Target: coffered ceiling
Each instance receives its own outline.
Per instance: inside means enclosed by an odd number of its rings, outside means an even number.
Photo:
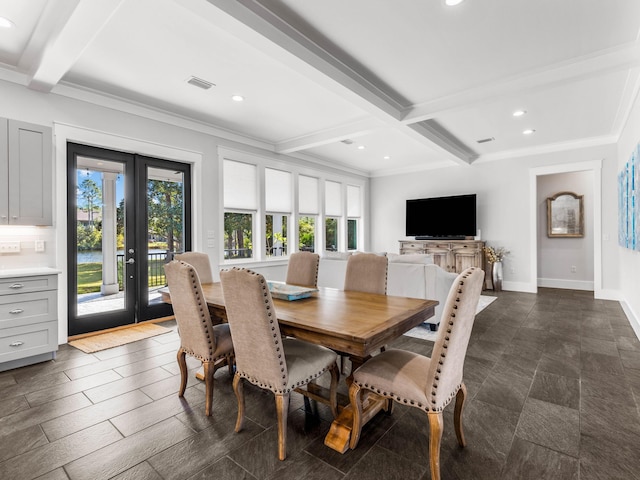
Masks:
[[[518,157],[523,155],[615,142],[640,86],[640,0],[467,0],[452,8],[440,0],[59,0],[0,0],[0,15],[12,21],[14,28],[0,28],[0,78],[37,90],[82,98],[100,103],[127,101],[140,115],[173,115],[176,121],[278,152],[375,176],[431,168]],[[205,90],[186,83],[193,76],[215,85]],[[232,101],[232,95],[242,95],[244,102]],[[525,110],[525,115],[513,117],[515,110]]]

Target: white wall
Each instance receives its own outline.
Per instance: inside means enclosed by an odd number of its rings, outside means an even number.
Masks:
[[[631,250],[618,246],[617,249],[620,272],[621,294],[625,311],[635,329],[636,333],[640,338],[640,252]],[[629,118],[618,143],[618,151],[617,172],[621,171],[628,160],[632,152],[640,141],[640,96],[637,96]],[[614,239],[617,244],[617,229]],[[617,213],[615,219],[617,228]]]
[[[546,287],[586,290],[594,290],[594,238],[593,211],[594,200],[593,195],[593,171],[582,171],[538,176],[537,181],[538,241],[537,245],[538,285]],[[584,214],[584,237],[578,238],[548,238],[547,233],[547,198],[566,191],[583,196]],[[575,273],[571,270],[575,266]]]
[[[399,239],[405,238],[405,199],[471,193],[477,193],[477,217],[483,240],[494,246],[503,246],[511,252],[505,259],[503,289],[522,291],[537,291],[535,265],[530,265],[537,232],[531,230],[530,207],[530,198],[537,192],[530,192],[530,169],[561,163],[566,164],[602,160],[602,223],[603,235],[602,254],[602,277],[604,290],[618,290],[618,266],[615,251],[617,226],[610,219],[616,217],[617,205],[616,182],[616,145],[605,145],[567,151],[526,156],[496,161],[377,178],[371,179],[372,247],[374,251],[385,250],[397,252]]]

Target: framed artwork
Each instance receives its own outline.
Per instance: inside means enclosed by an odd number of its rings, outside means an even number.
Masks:
[[[618,176],[618,231],[619,245],[628,249],[640,251],[640,142],[633,151],[629,159],[623,167]]]
[[[583,196],[570,192],[561,192],[551,197],[547,198],[547,211],[548,237],[584,237],[584,213]]]

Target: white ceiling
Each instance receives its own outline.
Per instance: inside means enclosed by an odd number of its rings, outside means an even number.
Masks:
[[[302,158],[340,165],[371,176],[475,162],[615,142],[640,86],[640,0],[467,0],[456,7],[446,7],[443,0],[87,0],[0,0],[0,14],[15,23],[14,29],[0,29],[0,78],[21,82],[33,89],[87,98],[87,92],[148,107],[147,114],[170,113],[185,121],[215,128],[217,133]],[[185,83],[193,75],[216,85],[205,91]],[[511,115],[516,108],[528,111],[517,119]],[[245,97],[245,102],[232,102],[234,93]],[[533,135],[522,135],[524,128],[536,129]],[[477,139],[495,138],[479,145]]]

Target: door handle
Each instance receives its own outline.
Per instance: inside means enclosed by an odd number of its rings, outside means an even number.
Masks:
[[[133,264],[135,263],[135,259],[133,258],[129,258],[126,263],[129,264]]]

